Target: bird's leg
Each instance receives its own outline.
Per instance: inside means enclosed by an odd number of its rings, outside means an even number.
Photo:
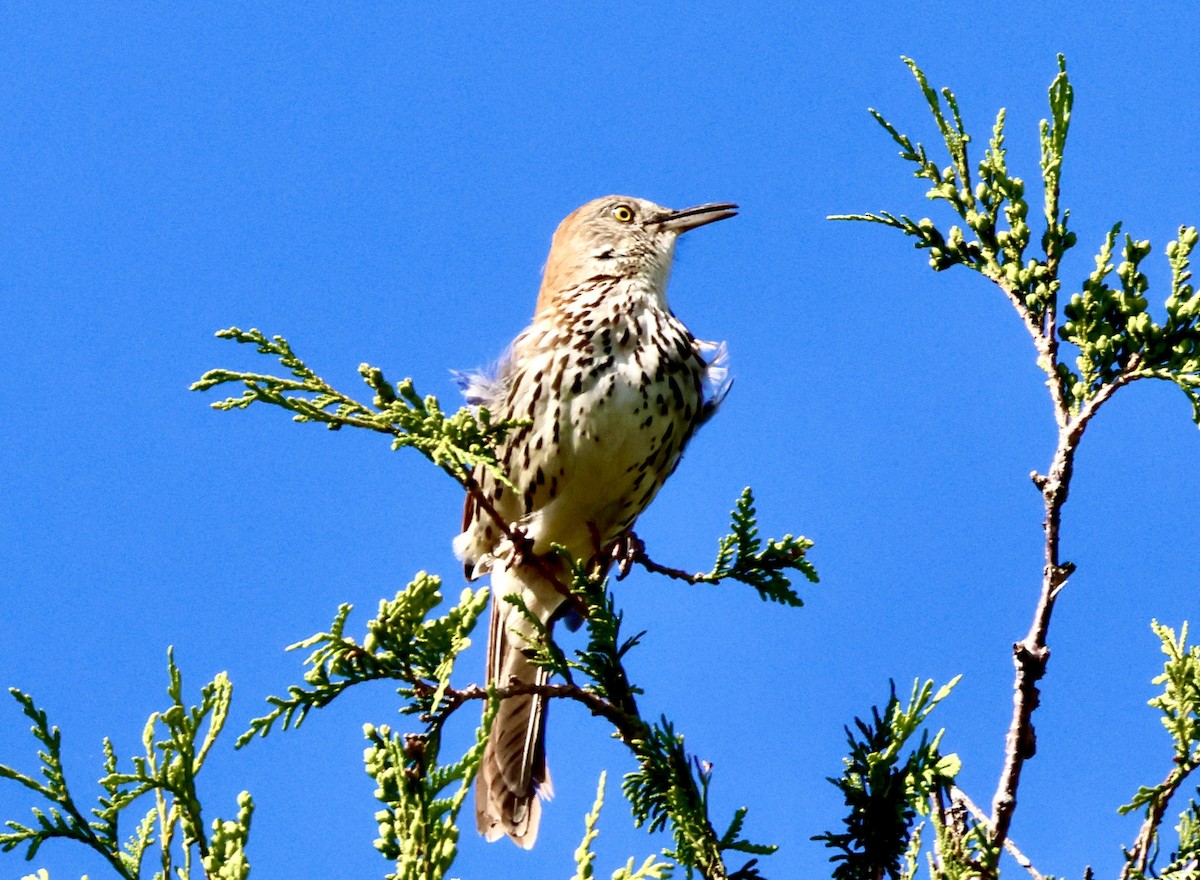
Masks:
[[[606,554],[598,526],[592,521],[588,521],[587,526],[591,538],[593,551],[592,560],[593,563],[603,561]]]
[[[581,617],[587,618],[587,606],[583,599],[572,592],[570,578],[564,579],[564,575],[570,572],[554,554],[540,555],[534,551],[534,540],[530,538],[525,527],[514,523],[509,527],[506,535],[509,547],[505,555],[505,564],[507,568],[527,566],[541,574]]]
[[[617,580],[625,579],[633,564],[644,558],[645,545],[630,528],[607,544],[603,543],[599,530],[595,523],[589,522],[588,527],[592,539],[593,553],[590,564],[596,568],[600,577],[604,577],[614,563],[618,566]]]
[[[508,568],[524,565],[538,559],[533,551],[534,541],[529,536],[524,526],[513,524],[510,529],[509,539],[512,548],[508,561]]]

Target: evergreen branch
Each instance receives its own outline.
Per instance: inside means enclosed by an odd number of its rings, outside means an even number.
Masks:
[[[960,764],[955,756],[941,756],[938,747],[943,732],[938,732],[931,740],[927,731],[902,760],[902,753],[935,707],[959,681],[957,677],[934,693],[932,681],[915,682],[907,705],[902,707],[892,682],[890,697],[883,711],[873,706],[870,722],[855,718],[856,731],[845,728],[850,750],[841,779],[829,779],[842,793],[849,811],[843,832],[826,832],[812,838],[837,851],[829,860],[834,863],[833,880],[879,880],[883,877],[900,880],[904,872],[903,861],[909,851],[914,822],[918,813],[926,812],[930,796],[951,786]]]
[[[922,235],[921,225],[905,215],[896,216],[888,212],[875,213],[832,215],[826,217],[831,220],[874,223],[898,229],[910,235],[918,237]]]
[[[791,579],[783,572],[798,571],[812,584],[819,581],[815,567],[804,557],[813,544],[808,538],[786,535],[781,539],[768,539],[765,546],[758,535],[757,515],[752,490],[748,486],[740,496],[731,517],[731,533],[719,540],[716,562],[708,573],[692,573],[658,564],[647,555],[644,544],[634,535],[630,535],[624,570],[633,562],[647,570],[692,584],[703,583],[715,584],[729,578],[753,586],[764,600],[801,608],[803,601],[791,586]]]
[[[638,824],[649,821],[655,830],[671,823],[677,846],[672,858],[714,880],[758,877],[753,862],[732,873],[724,865],[723,852],[769,853],[775,848],[750,843],[739,836],[745,812],[740,810],[726,835],[718,835],[708,817],[707,791],[711,770],[687,755],[668,721],[652,726],[641,719],[636,703],[637,687],[631,683],[621,661],[641,636],[623,637],[620,615],[600,573],[579,560],[572,560],[573,591],[587,611],[588,644],[569,658],[554,650],[545,632],[535,662],[586,677],[588,685],[515,683],[502,687],[453,688],[449,682],[454,659],[469,642],[468,637],[487,601],[487,590],[463,592],[459,605],[439,619],[429,620],[429,612],[440,603],[439,579],[422,573],[390,602],[384,602],[361,644],[344,635],[349,606],[341,606],[328,632],[319,633],[291,648],[315,648],[306,661],[305,687],[292,686],[287,698],[271,697],[272,712],[253,721],[238,745],[267,734],[281,717],[285,728],[298,725],[312,708],[328,704],[350,686],[379,678],[400,681],[403,713],[419,713],[426,731],[400,738],[383,729],[369,728],[369,769],[389,807],[380,816],[381,838],[376,845],[397,863],[396,878],[438,878],[448,865],[454,843],[449,828],[458,807],[449,808],[437,792],[456,779],[467,785],[477,769],[477,757],[445,769],[436,763],[441,730],[450,716],[469,701],[486,700],[490,707],[510,697],[535,693],[550,699],[572,699],[607,720],[640,763],[626,781]],[[440,854],[417,873],[411,853],[428,851],[435,838]],[[656,863],[648,862],[629,876],[653,877]],[[490,724],[492,709],[486,712],[480,737]]]
[[[448,766],[438,765],[439,735],[394,734],[388,726],[364,725],[364,734],[370,744],[364,755],[366,770],[377,786],[375,796],[385,807],[375,815],[380,834],[374,844],[383,856],[395,862],[395,871],[387,875],[388,880],[441,880],[452,864],[457,852],[459,833],[457,819],[478,769],[498,702],[494,697],[488,701],[475,742],[461,760]],[[449,797],[444,796],[444,791],[457,782],[457,787]]]
[[[455,416],[444,416],[435,398],[417,396],[409,379],[392,387],[377,369],[363,365],[359,371],[376,394],[371,408],[335,390],[304,364],[282,338],[232,329],[219,334],[278,358],[292,378],[213,370],[192,387],[199,391],[236,381],[246,387],[241,396],[214,404],[221,410],[265,402],[291,411],[297,420],[368,429],[393,436],[393,448],[411,445],[453,477],[513,547],[521,563],[535,568],[576,606],[588,624],[588,645],[568,658],[551,640],[548,630],[538,621],[533,661],[564,677],[566,684],[455,689],[449,684],[453,665],[486,602],[486,591],[465,591],[458,606],[437,622],[426,617],[440,599],[438,579],[422,574],[381,609],[362,644],[342,634],[350,607],[342,606],[330,629],[291,647],[312,648],[302,686],[291,686],[286,696],[269,698],[270,713],[254,720],[238,741],[239,748],[282,721],[283,730],[301,724],[310,710],[329,704],[351,685],[384,678],[401,682],[402,712],[418,714],[427,728],[402,740],[383,729],[371,728],[368,770],[384,790],[379,848],[397,859],[397,877],[438,877],[452,858],[456,839],[439,817],[457,812],[436,794],[448,781],[473,777],[477,761],[441,768],[435,763],[442,727],[456,710],[470,700],[488,698],[488,704],[523,693],[574,699],[608,720],[638,760],[640,768],[627,779],[628,792],[636,792],[635,817],[656,827],[672,824],[677,862],[714,880],[757,878],[755,860],[730,873],[722,861],[725,850],[764,854],[775,848],[750,843],[739,836],[745,812],[740,810],[724,837],[717,834],[708,818],[707,791],[711,770],[688,756],[666,720],[656,727],[642,720],[635,701],[640,690],[630,682],[621,660],[642,636],[622,637],[621,619],[603,578],[615,548],[597,546],[593,561],[535,555],[519,527],[504,521],[477,482],[477,468],[487,467],[509,487],[496,459],[496,443],[520,421],[493,425],[486,410],[461,409]],[[714,571],[691,580],[713,582],[730,578],[752,584],[763,598],[793,605],[802,604],[785,572],[799,571],[814,582],[817,573],[804,557],[812,542],[791,536],[763,543],[758,535],[752,496],[747,489],[734,512],[733,533],[721,541]],[[419,874],[406,853],[425,851],[438,840],[442,855]],[[632,863],[614,876],[644,877],[665,876],[665,867],[651,860],[635,871]],[[486,712],[479,750],[491,717]],[[588,682],[582,687],[572,681],[579,674]],[[520,596],[506,598],[519,606]]]
[[[592,808],[585,817],[585,829],[583,837],[575,852],[576,871],[570,880],[593,880],[595,855],[590,846],[599,834],[597,826],[604,799],[604,792],[606,777],[606,773],[602,770],[599,780],[596,797]]]
[[[216,336],[243,344],[254,344],[259,353],[276,357],[294,378],[220,369],[208,371],[189,388],[200,392],[228,384],[241,384],[245,388],[240,397],[232,397],[211,404],[218,410],[244,409],[257,402],[277,406],[293,413],[297,422],[319,422],[334,430],[346,427],[362,428],[392,436],[394,449],[413,448],[466,487],[474,468],[490,467],[502,483],[511,486],[494,457],[495,444],[512,429],[526,423],[519,421],[492,423],[489,411],[463,407],[450,416],[444,413],[435,397],[418,395],[410,378],[391,385],[378,368],[365,364],[359,366],[360,375],[375,394],[371,406],[342,393],[323,380],[297,356],[282,336],[268,338],[258,329],[243,331],[235,327],[219,331]]]
[[[434,395],[420,396],[409,377],[392,386],[377,367],[361,364],[358,372],[375,394],[371,407],[334,388],[303,362],[281,335],[269,338],[256,328],[245,332],[235,327],[219,331],[217,337],[254,345],[259,353],[277,358],[294,379],[221,369],[206,372],[189,390],[204,391],[229,383],[245,385],[242,396],[212,403],[216,410],[244,409],[255,403],[270,404],[291,412],[296,422],[321,422],[334,431],[349,426],[392,436],[392,449],[413,448],[463,486],[474,505],[483,510],[500,532],[516,548],[528,544],[521,533],[496,511],[491,499],[482,490],[476,476],[479,468],[488,468],[497,481],[516,492],[515,487],[495,457],[496,446],[510,430],[529,424],[523,419],[493,423],[487,408],[462,407],[452,415],[446,415]],[[540,558],[530,555],[528,562],[566,595],[570,590]]]
[[[205,838],[196,784],[198,774],[228,715],[232,687],[223,673],[202,688],[200,704],[188,708],[183,701],[182,678],[168,650],[169,696],[173,703],[166,711],[152,714],[142,733],[146,755],[132,759],[133,771],[119,771],[116,751],[109,739],[103,741],[104,768],[98,805],[90,810],[95,819],[87,820],[70,793],[62,767],[61,736],[29,696],[13,689],[11,693],[34,724],[31,732],[43,747],[39,752],[46,786],[8,767],[0,766],[0,778],[13,779],[51,803],[48,812],[34,806],[34,826],[7,821],[8,833],[0,834],[0,852],[24,845],[26,858],[31,860],[45,841],[57,838],[76,840],[99,854],[120,878],[141,880],[144,857],[157,836],[161,851],[162,876],[189,877],[193,848],[203,861],[207,876],[216,880],[246,880],[249,868],[243,851],[249,832],[250,798],[244,791],[238,800],[242,810],[236,822],[215,822],[212,840]],[[121,815],[149,792],[155,795],[156,806],[141,818],[132,836],[122,844],[118,827]],[[172,843],[177,825],[184,834],[183,867],[173,867]],[[165,738],[158,739],[160,727],[165,729]]]
[[[1043,497],[1045,546],[1041,589],[1029,632],[1014,648],[1014,708],[1006,743],[1004,764],[991,805],[990,847],[997,852],[1008,836],[1023,764],[1035,752],[1036,740],[1032,719],[1049,656],[1047,638],[1055,601],[1075,566],[1060,559],[1061,520],[1079,443],[1090,420],[1118,388],[1144,377],[1170,380],[1188,395],[1195,421],[1200,425],[1200,300],[1190,283],[1189,255],[1200,238],[1194,228],[1184,227],[1166,250],[1173,274],[1165,324],[1156,323],[1147,310],[1148,279],[1139,266],[1150,251],[1149,243],[1126,236],[1121,261],[1114,269],[1113,255],[1120,226],[1115,226],[1101,247],[1094,271],[1063,308],[1065,322],[1058,328],[1059,270],[1063,256],[1077,241],[1067,227],[1069,212],[1060,207],[1061,174],[1074,96],[1062,55],[1049,90],[1050,116],[1039,127],[1040,161],[1045,200],[1041,259],[1024,257],[1030,238],[1023,182],[1008,171],[1004,141],[1005,112],[999,112],[973,191],[968,185],[967,136],[954,94],[944,89],[940,97],[911,59],[904,59],[916,78],[950,156],[951,166],[941,171],[922,148],[872,110],[872,114],[902,148],[902,158],[917,165],[916,177],[929,181],[928,199],[946,202],[964,223],[942,234],[930,220],[917,223],[892,213],[841,215],[837,218],[883,223],[916,239],[916,247],[930,250],[930,267],[939,270],[964,264],[995,283],[1013,306],[1034,342],[1039,367],[1046,373],[1058,430],[1058,443],[1048,472],[1032,476]],[[1060,360],[1059,339],[1077,347],[1076,371]],[[1109,283],[1114,271],[1119,287]]]
[[[868,111],[878,124],[885,129],[892,138],[901,148],[900,157],[906,161],[911,162],[917,166],[914,176],[936,182],[940,181],[940,175],[937,165],[929,159],[923,146],[919,144],[914,144],[908,136],[900,133],[881,113],[870,107]]]
[[[271,712],[253,720],[235,744],[240,749],[256,736],[265,737],[281,718],[283,730],[300,726],[312,709],[326,706],[352,685],[383,679],[401,682],[397,692],[406,702],[400,711],[412,714],[436,715],[448,695],[450,677],[457,657],[470,643],[469,634],[487,604],[488,591],[464,589],[457,605],[439,618],[429,619],[430,612],[442,603],[441,578],[421,572],[391,600],[381,600],[377,616],[367,624],[367,634],[360,643],[342,634],[352,605],[341,605],[328,632],[319,633],[288,647],[287,651],[315,648],[305,661],[304,686],[290,685],[287,697],[268,697]]]
[[[599,780],[596,798],[592,808],[585,818],[585,831],[583,839],[575,852],[576,872],[570,880],[594,880],[594,868],[595,854],[590,847],[599,834],[597,825],[604,800],[606,773],[602,771]],[[613,872],[611,880],[664,880],[672,876],[672,867],[668,862],[659,862],[656,856],[650,855],[637,869],[633,858],[629,859],[626,865]]]
[[[474,774],[474,766],[463,766],[453,772],[435,766],[440,730],[455,711],[470,700],[487,700],[490,704],[509,697],[531,693],[575,700],[609,721],[639,761],[635,815],[657,828],[670,821],[676,836],[676,860],[714,880],[730,877],[720,856],[723,851],[770,852],[739,838],[736,828],[722,839],[707,820],[707,786],[710,773],[688,756],[667,722],[658,728],[641,720],[634,697],[640,691],[630,683],[620,659],[638,640],[621,637],[620,619],[602,580],[575,563],[575,587],[587,605],[588,644],[570,660],[570,668],[589,677],[591,685],[515,683],[506,687],[455,689],[448,684],[448,663],[434,665],[429,633],[455,632],[437,648],[443,655],[455,646],[465,646],[466,636],[486,602],[486,591],[465,592],[460,606],[438,621],[427,621],[428,612],[440,602],[437,579],[422,574],[392,601],[384,604],[361,645],[343,635],[348,608],[343,605],[329,630],[292,647],[313,647],[303,688],[291,688],[289,698],[272,698],[273,712],[253,722],[241,741],[267,733],[280,716],[287,727],[293,712],[301,718],[312,706],[325,705],[351,685],[380,678],[402,681],[403,713],[420,712],[427,731],[401,739],[380,729],[367,735],[373,744],[367,769],[379,783],[392,810],[386,822],[381,818],[381,850],[397,859],[398,877],[409,877],[404,854],[428,840],[444,813],[433,789]],[[408,789],[379,781],[392,779],[403,756]],[[440,680],[434,676],[435,667],[445,674]]]
[[[945,802],[945,791],[938,789],[933,792],[930,811],[935,837],[932,852],[929,856],[930,874],[937,880],[974,880],[996,874],[1000,850],[989,843],[988,820],[971,811],[962,800],[953,797],[948,807]],[[920,830],[919,826],[914,832],[914,838]]]
[[[136,874],[130,872],[121,857],[101,835],[108,831],[107,823],[98,830],[91,825],[77,806],[67,784],[62,764],[61,734],[58,728],[50,726],[46,712],[36,706],[31,696],[11,687],[9,692],[22,708],[23,713],[33,722],[31,732],[41,745],[38,756],[42,763],[41,772],[48,784],[44,786],[11,767],[0,765],[0,777],[16,781],[40,795],[52,804],[48,814],[37,807],[33,807],[36,828],[9,819],[4,824],[11,831],[0,834],[0,851],[8,852],[24,844],[26,860],[32,860],[45,842],[57,838],[79,841],[102,856],[120,877],[135,880]]]
[[[1045,250],[1051,269],[1055,269],[1062,250],[1063,238],[1066,234],[1065,217],[1060,220],[1059,204],[1062,163],[1069,126],[1074,94],[1066,72],[1065,57],[1061,53],[1057,57],[1059,71],[1049,87],[1050,120],[1042,120],[1039,127],[1041,152],[1040,165],[1044,184],[1045,202],[1044,214],[1047,225],[1047,239],[1045,243]]]
[[[190,387],[201,392],[228,383],[244,384],[243,396],[213,403],[216,409],[245,408],[256,402],[271,404],[292,412],[297,421],[320,421],[335,429],[350,426],[392,435],[394,448],[413,447],[461,484],[476,504],[515,548],[524,548],[529,543],[520,530],[500,515],[474,475],[479,467],[486,467],[505,485],[516,490],[495,458],[495,445],[512,429],[527,423],[519,420],[493,424],[488,410],[464,407],[452,416],[444,415],[435,397],[417,395],[409,378],[392,387],[379,369],[364,364],[358,370],[375,394],[372,408],[336,390],[302,361],[282,336],[268,338],[261,331],[232,328],[218,332],[217,337],[254,345],[260,353],[276,357],[293,378],[213,369]],[[729,577],[753,585],[764,599],[797,606],[802,603],[783,571],[798,570],[815,583],[816,571],[803,557],[812,542],[788,535],[761,548],[756,541],[752,494],[746,489],[735,513],[734,534],[726,539],[743,551],[753,545],[754,552],[739,552],[736,563],[728,568],[719,564],[707,575],[683,576],[693,582],[715,582]],[[523,559],[570,599],[572,593],[557,571],[538,555],[524,552]],[[678,577],[679,571],[659,566],[651,569]],[[275,707],[290,720],[286,706]]]
[[[1162,713],[1162,723],[1172,737],[1174,748],[1173,765],[1163,781],[1153,787],[1141,787],[1130,802],[1118,808],[1123,815],[1144,808],[1145,817],[1133,846],[1125,852],[1126,862],[1121,875],[1122,880],[1146,877],[1158,843],[1159,829],[1171,800],[1193,772],[1200,767],[1200,645],[1187,646],[1188,627],[1185,621],[1178,634],[1171,628],[1152,620],[1151,626],[1161,643],[1166,659],[1163,673],[1154,679],[1154,683],[1165,686],[1163,692],[1148,703]],[[1185,831],[1181,827],[1181,852],[1189,849]],[[1194,851],[1200,855],[1200,837]]]
[[[902,56],[902,60],[908,66],[924,95],[952,161],[952,167],[942,172],[941,197],[947,199],[962,215],[974,206],[967,152],[967,145],[970,139],[964,130],[956,98],[948,88],[941,89],[941,97],[929,84],[925,75],[911,58]],[[948,108],[952,111],[954,122],[953,127],[947,120],[941,106],[941,98],[945,98]]]
[[[663,716],[658,724],[644,725],[640,736],[629,744],[639,763],[639,768],[625,776],[622,789],[633,810],[635,825],[646,825],[651,833],[670,825],[675,848],[665,853],[689,870],[694,868],[710,880],[728,880],[756,878],[760,876],[753,859],[737,871],[729,872],[724,863],[724,853],[732,851],[772,854],[778,847],[753,844],[738,837],[744,813],[741,809],[725,835],[717,835],[708,817],[708,793],[713,766],[688,755],[683,746],[683,737],[675,732],[673,725]]]
[[[745,813],[741,810],[725,835],[718,835],[709,817],[707,794],[713,768],[686,753],[682,738],[664,716],[657,725],[642,720],[634,697],[642,691],[629,681],[621,659],[639,640],[640,634],[625,640],[620,633],[621,615],[616,610],[603,578],[577,560],[572,567],[573,588],[587,606],[588,645],[576,653],[571,667],[589,678],[596,696],[602,698],[618,736],[638,761],[638,768],[625,776],[622,789],[633,810],[635,825],[646,824],[651,832],[671,826],[675,849],[666,854],[690,871],[697,870],[708,880],[749,880],[760,875],[752,862],[731,873],[725,865],[723,853],[736,851],[765,854],[774,851],[776,847],[753,844],[739,837]]]
[[[1178,848],[1172,853],[1170,862],[1157,876],[1163,880],[1196,880],[1200,875],[1200,804],[1193,798],[1189,803],[1188,807],[1180,816],[1179,824],[1174,829],[1178,832],[1179,843]],[[1199,788],[1196,795],[1200,795]]]
[[[203,857],[203,866],[207,880],[249,880],[250,866],[245,851],[247,844],[254,805],[250,793],[242,791],[237,800],[239,810],[236,820],[214,820],[212,836],[209,843],[209,853]]]
[[[709,880],[750,880],[760,875],[752,862],[733,872],[725,868],[724,852],[771,853],[776,848],[752,843],[739,836],[746,812],[739,810],[725,835],[717,834],[709,817],[707,792],[712,768],[687,754],[671,723],[664,718],[656,725],[642,720],[635,698],[642,690],[631,683],[621,659],[639,640],[640,634],[625,639],[621,633],[622,615],[616,610],[603,577],[581,561],[572,562],[573,590],[586,607],[587,644],[568,659],[569,669],[589,679],[586,687],[573,684],[545,685],[513,684],[504,688],[448,690],[442,715],[433,721],[443,722],[446,714],[468,700],[481,699],[490,694],[499,699],[520,694],[536,693],[549,698],[573,699],[612,724],[616,734],[638,761],[638,768],[624,777],[623,790],[633,809],[635,824],[647,824],[652,832],[671,826],[676,848],[667,855],[691,871],[696,870]],[[552,668],[556,660],[541,652],[534,660]]]

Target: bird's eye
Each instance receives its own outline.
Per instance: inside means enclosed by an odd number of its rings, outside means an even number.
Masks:
[[[615,206],[612,210],[612,216],[619,222],[624,223],[628,223],[632,221],[634,217],[633,210],[628,206],[623,204]]]

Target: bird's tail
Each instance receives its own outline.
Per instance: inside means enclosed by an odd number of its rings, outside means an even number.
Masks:
[[[531,694],[506,697],[499,704],[476,780],[476,815],[478,831],[490,842],[506,835],[520,847],[531,849],[537,837],[541,810],[539,798],[549,799],[553,793],[544,753],[544,741],[546,697]],[[487,673],[488,683],[502,689],[513,684],[546,684],[549,673],[528,659],[539,636],[536,627],[524,612],[503,598],[508,595],[519,594],[530,612],[545,624],[563,599],[550,583],[530,567],[517,565],[510,568],[498,563],[492,573],[492,600]]]

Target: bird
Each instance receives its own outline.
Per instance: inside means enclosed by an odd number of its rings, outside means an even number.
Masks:
[[[563,592],[567,571],[552,545],[602,565],[675,469],[692,434],[713,415],[730,388],[725,346],[697,340],[667,305],[666,288],[679,234],[736,215],[738,205],[720,202],[674,211],[640,198],[609,196],[589,202],[565,217],[554,234],[531,324],[517,336],[494,369],[460,377],[468,403],[486,407],[493,419],[522,421],[497,444],[496,459],[509,484],[487,467],[478,468],[464,506],[463,530],[452,543],[469,581],[490,572],[492,597],[486,679],[494,687],[547,684],[548,672],[530,660],[540,629],[547,632],[572,606]],[[546,696],[526,693],[504,697],[495,715],[476,780],[476,826],[489,842],[508,836],[518,847],[532,849],[538,835],[542,800],[554,793],[545,758]],[[520,596],[524,612],[505,597]]]

